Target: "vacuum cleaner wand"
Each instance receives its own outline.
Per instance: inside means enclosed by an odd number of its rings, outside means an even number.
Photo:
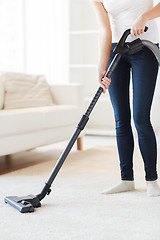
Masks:
[[[37,208],[41,206],[40,202],[45,196],[50,194],[51,190],[51,185],[59,171],[72,148],[79,135],[86,125],[89,119],[89,115],[90,115],[104,88],[100,87],[99,87],[97,91],[90,104],[85,113],[81,118],[76,127],[76,129],[69,141],[65,149],[62,153],[55,166],[48,180],[45,184],[40,194],[36,195],[29,195],[24,197],[10,196],[4,198],[5,203],[9,204],[10,205],[15,208],[22,213],[34,212],[34,208]],[[120,60],[121,55],[120,54],[116,54],[106,74],[106,75],[109,79],[111,75],[117,65],[119,60]]]
[[[19,212],[24,213],[34,212],[34,208],[37,208],[41,206],[40,202],[45,196],[50,194],[51,190],[51,185],[58,173],[74,144],[82,130],[84,129],[89,119],[89,115],[90,115],[104,88],[100,87],[99,87],[92,101],[87,109],[85,113],[81,118],[76,127],[76,129],[69,141],[65,149],[62,153],[49,177],[42,190],[39,195],[29,195],[24,197],[10,196],[4,198],[5,203],[9,204],[13,207],[17,209]],[[116,54],[106,74],[107,77],[110,77],[115,68],[116,67],[121,56],[120,54]]]
[[[34,208],[37,208],[41,206],[40,202],[45,196],[50,194],[51,190],[51,186],[54,180],[62,166],[69,153],[82,130],[84,129],[89,119],[89,117],[94,107],[103,91],[103,87],[99,87],[96,93],[87,109],[85,113],[81,118],[76,127],[76,129],[69,141],[64,151],[63,151],[54,168],[43,188],[41,192],[37,195],[30,195],[21,197],[13,196],[5,197],[4,201],[8,204],[15,208],[20,212],[23,213],[34,212]],[[114,53],[116,54],[107,71],[105,75],[106,77],[110,78],[118,63],[122,55],[127,54],[132,54],[142,49],[143,45],[141,40],[136,40],[130,43],[125,44],[126,39],[130,33],[130,29],[129,29],[125,31],[115,49],[114,48]],[[160,60],[160,58],[156,49],[156,56],[157,54]],[[147,30],[147,26],[145,30],[146,32]],[[155,52],[155,47],[154,50]]]

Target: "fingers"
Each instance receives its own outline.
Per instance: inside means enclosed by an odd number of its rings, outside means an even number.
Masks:
[[[104,77],[99,81],[101,86],[103,89],[103,93],[107,92],[106,91],[106,89],[108,89],[111,82],[111,79],[107,78],[108,77]]]
[[[143,34],[145,28],[136,28],[134,25],[131,29],[131,35],[132,37],[135,36],[142,34]]]

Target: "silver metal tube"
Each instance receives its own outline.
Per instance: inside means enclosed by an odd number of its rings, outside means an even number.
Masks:
[[[147,47],[152,51],[156,58],[160,66],[160,51],[158,47],[153,43],[147,40],[142,40],[142,44]]]

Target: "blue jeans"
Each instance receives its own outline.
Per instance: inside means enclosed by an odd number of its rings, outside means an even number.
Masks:
[[[151,51],[145,46],[141,51],[130,56],[128,55],[122,57],[119,62],[116,68],[111,77],[111,84],[109,88],[109,93],[114,112],[116,128],[116,133],[117,143],[120,161],[121,175],[122,180],[134,180],[133,167],[133,157],[134,143],[131,124],[130,98],[129,93],[130,77],[130,73],[132,70],[133,89],[133,117],[135,125],[138,135],[138,139],[140,151],[144,162],[145,173],[145,177],[147,181],[152,181],[157,179],[157,149],[156,138],[150,120],[150,114],[151,106],[155,88],[158,70],[158,63],[155,57]],[[113,43],[112,45],[110,57],[108,67],[113,59],[114,55],[112,51],[117,43]]]

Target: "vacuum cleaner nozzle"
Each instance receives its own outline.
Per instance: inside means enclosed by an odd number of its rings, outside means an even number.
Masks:
[[[29,195],[27,196],[19,197],[15,196],[11,196],[5,197],[4,202],[5,200],[5,203],[9,204],[13,207],[17,209],[19,212],[24,213],[34,212],[34,208],[42,207],[41,206],[41,204],[39,198],[33,195]]]

